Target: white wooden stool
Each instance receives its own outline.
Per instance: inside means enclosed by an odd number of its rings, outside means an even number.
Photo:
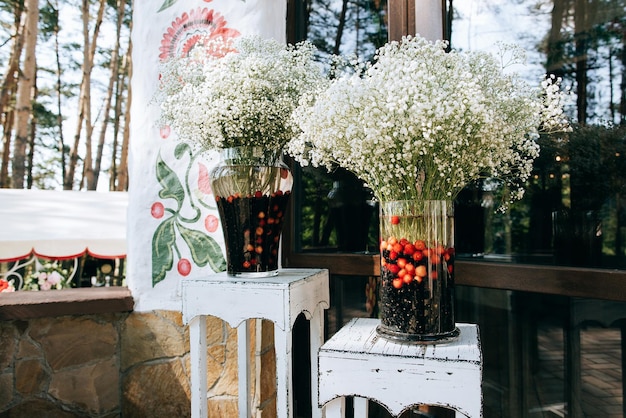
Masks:
[[[477,324],[457,324],[461,335],[453,342],[434,344],[396,343],[377,336],[376,327],[380,322],[376,319],[358,318],[352,320],[321,347],[319,354],[319,405],[325,405],[326,418],[345,417],[345,396],[354,396],[354,418],[367,418],[368,400],[373,400],[384,406],[392,415],[397,416],[414,404],[436,405],[454,409],[457,416],[482,417],[482,355]]]
[[[193,418],[207,418],[206,315],[219,317],[237,329],[238,342],[239,418],[250,418],[250,384],[248,358],[249,349],[248,332],[248,321],[254,318],[261,318],[273,321],[276,356],[277,394],[277,417],[282,418],[293,418],[292,377],[292,328],[299,314],[303,312],[310,321],[311,335],[311,389],[313,417],[322,417],[321,409],[314,408],[318,405],[317,374],[317,353],[324,340],[324,309],[329,308],[329,270],[311,269],[280,269],[278,276],[254,279],[233,277],[223,273],[201,278],[183,279],[182,284],[182,310],[184,323],[189,324],[191,368],[191,406]]]

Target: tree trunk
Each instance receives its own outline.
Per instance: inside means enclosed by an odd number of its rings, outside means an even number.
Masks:
[[[128,191],[128,155],[130,131],[130,112],[132,100],[132,88],[129,82],[126,98],[125,112],[124,119],[123,139],[117,177],[117,185],[115,190],[120,191]],[[132,42],[131,40],[125,58],[125,62],[127,65],[127,70],[123,72],[129,80],[132,76]]]
[[[334,47],[333,54],[338,55],[340,54],[341,43],[343,35],[343,31],[345,27],[347,15],[348,0],[342,0],[342,7],[339,19],[335,41],[335,45]]]
[[[92,160],[91,139],[93,132],[93,128],[91,116],[91,97],[90,92],[91,76],[99,31],[102,21],[106,4],[106,0],[98,0],[99,8],[95,23],[91,42],[89,38],[89,31],[90,7],[89,0],[82,0],[81,13],[83,25],[83,55],[82,76],[79,103],[79,112],[73,146],[70,152],[70,158],[67,175],[64,184],[64,189],[72,190],[77,166],[79,158],[78,151],[80,145],[81,133],[84,122],[85,126],[85,155],[80,188],[82,188],[83,180],[87,179],[88,184],[93,173]]]
[[[54,28],[54,42],[56,66],[56,86],[55,84],[57,103],[57,116],[56,114],[58,133],[58,146],[61,162],[61,169],[62,179],[61,184],[65,184],[67,167],[66,164],[66,154],[63,127],[62,87],[62,80],[61,78],[62,68],[60,56],[59,31],[58,23]],[[58,15],[59,7],[58,0],[56,0],[54,6]],[[57,24],[58,22],[58,16],[57,17]]]
[[[33,183],[33,166],[35,150],[35,141],[37,129],[37,116],[33,111],[31,114],[31,119],[28,146],[27,161],[28,159],[26,178],[26,189],[32,189]],[[38,92],[36,79],[32,91],[31,103],[34,103],[37,97]]]
[[[621,58],[622,62],[622,79],[620,87],[622,91],[621,98],[619,105],[620,121],[620,125],[626,125],[626,27],[622,27],[622,54]]]
[[[102,164],[103,152],[106,136],[107,129],[109,124],[109,114],[111,110],[111,105],[116,86],[119,79],[119,53],[121,46],[121,32],[126,4],[125,0],[118,0],[116,6],[117,11],[116,30],[116,39],[114,47],[111,53],[110,68],[111,72],[104,105],[103,114],[104,115],[99,136],[92,182],[88,186],[88,190],[96,190],[101,169]],[[112,165],[115,158],[115,145],[112,158]],[[114,143],[117,141],[114,138]]]
[[[578,123],[582,125],[586,125],[587,115],[587,96],[588,74],[587,75],[589,39],[590,35],[589,30],[588,19],[587,0],[576,0],[575,15],[575,38],[576,82],[577,104],[577,113]]]
[[[39,9],[39,0],[26,0],[25,5],[26,10],[24,40],[24,57],[21,72],[18,81],[16,101],[15,126],[15,138],[13,146],[12,171],[12,188],[24,188],[24,178],[26,171],[26,150],[31,130],[29,126],[32,114],[32,101],[34,83],[36,72],[36,59],[35,55],[36,51]]]
[[[546,56],[546,69],[548,73],[560,77],[564,77],[565,53],[565,42],[562,37],[561,32],[566,20],[566,11],[569,9],[567,0],[556,0],[554,3],[551,18],[551,26],[548,37]]]
[[[7,109],[8,105],[14,98],[17,82],[16,75],[19,68],[19,62],[22,51],[24,38],[24,27],[25,19],[23,18],[25,13],[23,2],[15,2],[14,18],[13,33],[14,31],[12,49],[9,57],[6,71],[2,81],[2,85],[0,89],[0,117],[11,111]],[[6,116],[3,118],[6,120]]]
[[[10,154],[11,136],[15,119],[15,112],[11,110],[6,113],[6,119],[2,129],[4,129],[2,141],[3,141],[2,164],[0,175],[0,188],[7,188],[11,187],[10,180],[8,169],[10,158]]]

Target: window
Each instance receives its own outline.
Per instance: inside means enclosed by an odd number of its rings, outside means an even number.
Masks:
[[[626,74],[623,51],[625,14],[623,4],[617,0],[601,8],[592,5],[582,13],[577,2],[538,2],[532,1],[512,2],[492,0],[485,2],[444,2],[445,31],[450,33],[452,47],[463,49],[494,44],[493,40],[514,41],[529,50],[529,76],[537,76],[548,71],[564,79],[563,84],[573,91],[573,102],[568,111],[579,124],[568,139],[541,139],[542,150],[525,197],[504,215],[494,212],[495,192],[488,180],[469,186],[455,203],[457,251],[461,254],[457,269],[457,283],[470,285],[612,299],[619,297],[626,266],[626,130],[618,125],[626,118],[626,99],[622,81]],[[377,207],[359,181],[347,173],[329,175],[322,170],[312,171],[295,168],[300,193],[294,194],[291,235],[285,240],[285,265],[290,266],[328,266],[333,274],[368,277],[378,275],[377,236]],[[372,2],[303,3],[299,21],[291,14],[291,28],[300,28],[300,37],[308,36],[328,51],[331,44],[344,53],[356,51],[364,57],[382,41],[381,35],[373,36],[367,30],[377,28],[391,32],[400,28],[406,33],[414,27],[413,2],[390,0],[388,4]],[[341,29],[345,32],[340,43],[326,42]],[[341,9],[329,10],[333,4],[347,6],[346,18],[341,21]],[[322,32],[316,26],[322,17],[327,19]]]

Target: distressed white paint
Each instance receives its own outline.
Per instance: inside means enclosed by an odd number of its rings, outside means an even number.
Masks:
[[[191,407],[193,412],[193,417],[203,417],[207,416],[207,373],[194,373],[193,370],[206,370],[207,361],[206,338],[207,340],[206,325],[206,316],[198,316],[193,318],[189,326],[190,350],[191,386]],[[204,345],[204,350],[200,348]]]
[[[239,394],[246,393],[245,400],[239,399],[240,418],[250,418],[250,402],[248,353],[247,320],[254,318],[268,319],[274,323],[277,376],[277,417],[282,418],[293,418],[292,381],[292,328],[298,315],[302,312],[311,322],[311,354],[312,376],[318,376],[316,355],[323,342],[323,310],[330,306],[328,270],[315,269],[282,269],[277,276],[259,279],[238,278],[222,273],[200,278],[191,278],[182,280],[182,310],[184,323],[190,325],[190,335],[194,336],[190,343],[190,353],[192,364],[197,366],[191,368],[192,400],[192,418],[205,418],[206,409],[206,379],[202,380],[200,376],[206,375],[206,357],[204,363],[199,360],[202,353],[206,356],[206,338],[202,339],[198,330],[191,330],[199,325],[198,317],[217,316],[238,329]],[[311,389],[312,405],[318,405],[317,379],[313,379]],[[313,418],[322,418],[321,409],[313,407]]]
[[[250,347],[249,338],[249,325],[252,320],[245,320],[237,327],[238,349],[238,403],[239,415],[243,417],[250,417],[251,415],[249,393],[250,383],[250,373],[248,365],[248,356]],[[240,396],[243,394],[248,394],[247,396]],[[205,414],[200,416],[207,416]]]
[[[412,405],[418,404],[437,405],[455,409],[458,416],[482,417],[482,356],[477,324],[457,324],[461,334],[455,341],[443,344],[422,344],[393,342],[378,336],[376,332],[377,319],[356,318],[351,321],[321,347],[319,354],[319,404],[323,405],[339,397],[352,396],[373,400],[384,406],[393,414],[397,416]],[[326,418],[343,417],[343,413],[337,413],[341,408],[330,409],[326,407]],[[357,400],[359,412],[364,414],[362,401]],[[355,418],[363,416],[355,414]]]

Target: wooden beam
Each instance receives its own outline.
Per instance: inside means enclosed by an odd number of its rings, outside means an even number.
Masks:
[[[456,260],[455,265],[456,270],[455,279],[457,284],[477,287],[540,293],[618,301],[626,301],[626,270],[616,270],[518,264]],[[311,253],[292,253],[285,260],[285,267],[327,268],[331,275],[362,276],[380,276],[379,254]]]

